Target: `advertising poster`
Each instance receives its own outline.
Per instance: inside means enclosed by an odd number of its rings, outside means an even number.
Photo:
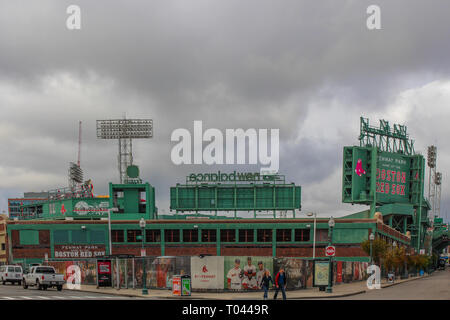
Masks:
[[[191,260],[191,273],[192,289],[224,289],[224,258],[227,257],[219,256],[207,256],[202,258],[194,256],[190,258]]]
[[[327,286],[328,284],[329,270],[329,262],[327,261],[315,261],[314,272],[314,286]]]
[[[309,288],[313,287],[313,283],[314,275],[313,270],[314,272],[314,262],[311,260],[307,260],[306,263],[307,270],[307,274],[306,287]]]
[[[295,258],[280,258],[275,260],[274,267],[274,279],[279,270],[282,265],[286,273],[287,279],[287,289],[299,289],[306,288],[307,286],[308,273],[312,276],[312,271],[307,260]]]
[[[343,269],[344,273],[343,277],[344,282],[347,283],[352,282],[353,278],[353,268],[352,270],[353,263],[348,261],[344,262],[343,261],[344,266]]]
[[[101,287],[107,287],[112,286],[112,270],[111,261],[109,260],[98,260],[97,262],[98,282],[98,286]]]
[[[147,280],[148,282],[150,277],[150,283],[151,287],[162,288],[168,288],[172,287],[171,281],[174,274],[176,258],[169,256],[162,256],[154,259],[154,260],[151,264],[151,271],[147,271]]]
[[[341,261],[337,261],[336,264],[336,283],[342,283],[343,281],[343,262]]]
[[[260,282],[265,271],[268,269],[274,280],[273,265],[273,261],[272,257],[232,256],[226,256],[224,260],[224,285],[225,289],[234,290],[256,290],[260,289]]]

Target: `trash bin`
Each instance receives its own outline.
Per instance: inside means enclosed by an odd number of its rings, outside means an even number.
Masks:
[[[388,273],[388,283],[394,283],[395,275],[392,273]]]
[[[190,296],[191,294],[191,276],[189,275],[182,275],[181,278],[181,295],[184,296]]]

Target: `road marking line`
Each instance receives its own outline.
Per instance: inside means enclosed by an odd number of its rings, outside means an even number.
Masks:
[[[75,296],[68,296],[74,299],[83,299],[83,297]]]
[[[11,297],[3,296],[5,297],[1,297],[2,299],[11,300],[15,300],[15,298]]]
[[[50,298],[49,297],[41,296],[37,296],[35,297],[40,298],[46,300],[50,300]]]
[[[51,298],[56,299],[67,299],[65,297],[59,296],[51,296]]]
[[[20,296],[19,298],[27,299],[28,300],[32,300],[33,298],[32,297],[24,296]]]

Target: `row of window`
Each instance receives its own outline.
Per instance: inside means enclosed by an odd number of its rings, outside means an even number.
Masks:
[[[182,237],[182,242],[212,242],[217,242],[217,229],[200,229],[200,233],[198,229],[183,229],[182,232],[178,229],[165,229],[164,234],[165,242],[180,242]],[[237,235],[235,229],[221,229],[220,232],[220,242],[236,242],[237,238],[239,242],[255,242],[255,234],[254,229],[238,229]],[[305,242],[310,241],[310,229],[294,229],[294,233],[292,236],[292,229],[276,229],[276,242]],[[138,229],[134,230],[120,230],[112,230],[111,233],[112,242],[125,242],[125,237],[128,242],[138,242],[142,241],[141,234],[141,230]],[[256,242],[272,242],[272,229],[256,229]],[[145,242],[161,242],[161,230],[145,230]],[[327,234],[327,230],[317,229],[316,241],[326,241]]]

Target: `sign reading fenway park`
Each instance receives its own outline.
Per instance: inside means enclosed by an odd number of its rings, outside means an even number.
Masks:
[[[105,245],[54,245],[54,258],[92,258],[101,256],[105,256],[106,250]]]

